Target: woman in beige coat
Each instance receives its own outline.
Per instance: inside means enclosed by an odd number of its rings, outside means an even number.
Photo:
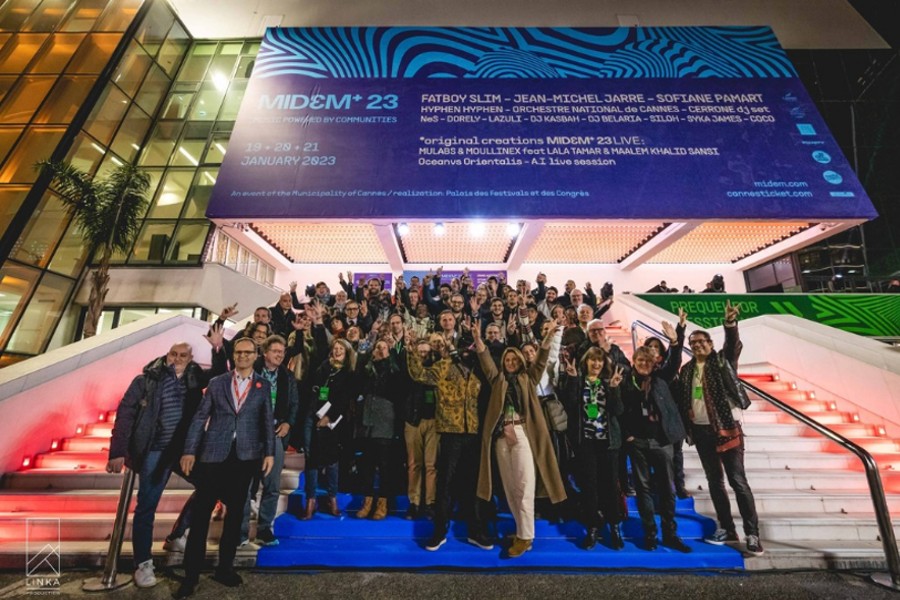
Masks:
[[[553,336],[546,337],[534,364],[526,370],[524,355],[516,348],[507,348],[502,354],[500,371],[496,366],[481,337],[480,323],[476,323],[472,329],[481,366],[491,386],[491,395],[483,426],[481,456],[477,492],[479,498],[488,501],[492,498],[491,458],[493,446],[504,490],[516,525],[516,535],[509,551],[509,557],[517,557],[532,548],[534,536],[534,499],[536,495],[549,496],[553,504],[565,500],[566,496],[551,443],[549,432],[536,392],[536,386],[546,365]]]

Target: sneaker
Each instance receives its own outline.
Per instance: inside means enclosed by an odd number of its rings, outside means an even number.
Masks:
[[[416,520],[419,516],[419,509],[417,504],[410,503],[408,509],[405,514],[404,518],[407,520]]]
[[[738,535],[734,531],[730,531],[720,528],[715,531],[713,535],[703,540],[707,543],[715,545],[723,545],[727,542],[735,542],[739,541]]]
[[[467,540],[469,543],[474,545],[484,550],[492,550],[494,546],[491,540],[486,535],[482,534],[475,534],[468,537]]]
[[[447,540],[445,535],[435,534],[425,545],[425,549],[429,551],[435,551],[445,544]]]
[[[762,545],[757,535],[748,535],[746,538],[746,549],[749,554],[756,556],[760,556],[764,554],[764,550]]]
[[[279,540],[275,537],[271,529],[267,528],[259,531],[257,534],[255,542],[262,546],[275,546],[279,544]]]
[[[244,539],[246,540],[242,540],[238,546],[237,550],[241,550],[252,551],[259,550],[260,546],[257,544],[249,541],[249,539]]]
[[[684,553],[691,553],[692,549],[684,543],[680,537],[673,535],[672,537],[663,537],[662,545],[668,548]]]
[[[180,537],[172,538],[167,537],[163,546],[164,550],[171,552],[184,553],[186,548],[188,533],[186,530],[185,534]]]
[[[636,495],[636,490],[633,485],[628,485],[625,489],[625,495],[628,497],[635,497]]]
[[[195,581],[184,580],[173,595],[173,599],[180,600],[191,596],[194,594],[197,584]]]
[[[154,573],[154,568],[152,560],[148,560],[139,564],[134,573],[134,582],[137,588],[149,588],[154,586],[158,583]]]

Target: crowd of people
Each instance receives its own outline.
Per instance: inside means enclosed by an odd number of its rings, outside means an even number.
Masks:
[[[232,567],[236,548],[249,541],[251,506],[258,492],[256,544],[278,544],[272,529],[285,453],[291,447],[305,454],[305,502],[302,520],[321,512],[339,517],[338,492],[347,489],[364,497],[356,518],[385,519],[396,496],[408,495],[407,519],[431,519],[434,527],[423,549],[436,552],[446,541],[451,517],[467,521],[467,542],[488,551],[497,543],[494,525],[498,502],[505,502],[515,522],[515,533],[502,543],[512,559],[534,548],[536,515],[556,521],[578,519],[587,530],[578,546],[590,551],[604,536],[612,549],[624,548],[620,525],[627,516],[624,497],[635,493],[647,552],[661,545],[686,553],[692,550],[676,533],[675,498],[690,496],[684,484],[682,442],[694,443],[706,473],[719,527],[706,541],[717,545],[738,539],[724,482],[725,476],[736,494],[749,554],[762,554],[754,501],[744,473],[741,411],[750,404],[737,379],[739,306],[726,303],[724,348],[717,352],[708,333],[697,329],[687,339],[694,357],[681,366],[688,314],[681,311],[677,325],[662,323],[663,337],[648,337],[630,358],[608,338],[602,317],[614,302],[613,285],[605,283],[598,298],[588,282],[580,289],[570,279],[561,290],[548,284],[545,275],[511,286],[497,276],[476,287],[467,271],[447,282],[439,269],[421,279],[397,277],[390,293],[378,278],[354,283],[353,273],[339,276],[341,287],[334,295],[324,281],[308,287],[301,297],[294,282],[273,307],[258,307],[246,327],[230,340],[224,334],[224,322],[237,314],[236,306],[225,307],[206,337],[212,348],[212,368],[203,371],[194,361],[191,347],[181,342],[147,366],[126,393],[118,409],[108,470],[119,471],[126,462],[140,477],[134,524],[135,581],[140,587],[156,584],[150,552],[154,512],[171,472],[187,477],[197,488],[165,543],[168,549],[184,550],[186,577],[179,591],[180,598],[194,593],[205,551],[209,520],[218,500],[226,505],[219,562],[214,578],[228,586],[240,585],[241,579]],[[660,514],[661,537],[653,516]]]

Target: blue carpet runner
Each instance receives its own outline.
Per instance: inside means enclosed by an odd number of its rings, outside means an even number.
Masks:
[[[505,556],[505,544],[496,543],[493,550],[485,551],[466,542],[466,525],[462,522],[453,522],[446,543],[435,552],[425,550],[424,545],[432,534],[433,524],[425,519],[410,521],[403,518],[407,506],[405,498],[397,498],[393,509],[385,520],[356,519],[355,512],[362,503],[362,497],[340,494],[337,501],[344,514],[341,518],[318,514],[306,522],[299,519],[303,496],[297,491],[290,499],[287,512],[276,518],[274,531],[279,540],[279,545],[260,548],[256,567],[345,569],[352,568],[375,569],[430,570],[568,570],[647,569],[670,570],[743,569],[744,564],[741,552],[727,546],[715,546],[702,542],[703,536],[711,534],[715,528],[715,521],[694,512],[693,499],[678,500],[676,516],[679,534],[694,552],[685,554],[660,546],[658,550],[649,552],[642,549],[643,533],[633,498],[628,498],[629,517],[622,527],[626,547],[619,551],[612,550],[604,539],[590,552],[576,546],[586,531],[576,520],[554,525],[543,519],[537,519],[534,549],[514,560]],[[514,523],[510,514],[500,512],[496,526],[500,537],[514,532]]]

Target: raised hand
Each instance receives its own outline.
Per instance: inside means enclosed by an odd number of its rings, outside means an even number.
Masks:
[[[221,324],[213,324],[210,328],[206,338],[210,345],[215,349],[222,347],[224,340],[224,326]]]
[[[729,298],[729,300],[726,300],[725,313],[725,322],[732,322],[736,321],[740,313],[741,305],[739,304],[732,305]]]
[[[577,371],[575,361],[575,359],[564,356],[563,359],[566,374],[572,377],[577,376]]]
[[[339,276],[339,280],[341,283],[345,282],[345,280],[343,272],[339,272],[338,275]]]
[[[587,281],[589,282],[585,282],[584,286],[585,290],[591,290],[592,288],[591,282]]]
[[[609,388],[615,388],[619,386],[623,379],[624,366],[618,365],[614,367],[613,373],[609,380]]]
[[[463,331],[470,331],[472,326],[472,320],[470,316],[466,315],[464,319],[462,320],[460,324]]]
[[[359,304],[360,314],[361,317],[366,317],[368,314],[368,304],[366,300],[362,300]]]
[[[545,274],[543,273],[538,273],[536,279],[536,283],[540,284],[543,283],[545,284],[547,279]]]
[[[686,311],[681,307],[679,307],[678,312],[679,320],[679,324],[682,328],[686,326],[687,316],[688,316]]]
[[[220,318],[224,320],[229,319],[239,313],[237,309],[238,303],[234,303],[234,304],[227,306],[223,308],[220,314]]]
[[[516,325],[515,316],[514,314],[510,314],[510,315],[507,326],[507,330],[509,334],[513,334],[516,330]]]
[[[298,285],[297,281],[291,281],[289,284],[289,288],[290,292],[295,293]]]
[[[666,321],[662,321],[662,328],[664,333],[668,338],[671,343],[677,343],[677,336],[676,331],[672,324]]]
[[[471,327],[471,332],[474,340],[477,341],[481,338],[481,319],[475,319],[471,324],[470,329]]]
[[[473,314],[477,314],[480,308],[480,307],[477,300],[473,295],[469,300],[470,307],[472,311]]]

